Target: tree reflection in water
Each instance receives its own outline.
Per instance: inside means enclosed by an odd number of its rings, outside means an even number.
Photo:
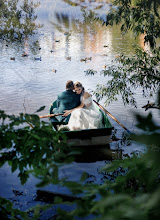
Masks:
[[[41,4],[39,3],[33,3],[33,1],[24,0],[22,5],[19,5],[19,0],[0,0],[0,24],[1,22],[0,29],[0,38],[4,40],[11,41],[16,41],[14,40],[22,41],[22,40],[30,35],[33,35],[37,29],[41,27],[41,25],[37,24],[36,23],[37,16],[35,14],[35,8],[36,8]]]

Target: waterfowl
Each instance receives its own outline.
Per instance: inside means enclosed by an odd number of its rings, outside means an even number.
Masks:
[[[51,53],[55,51],[51,50],[50,53],[51,51]]]
[[[84,62],[82,61],[86,62],[86,59],[80,59],[81,62]]]
[[[108,45],[104,45],[104,47],[108,47]]]
[[[36,60],[40,60],[41,62],[41,57],[39,58],[33,58]]]
[[[23,53],[22,56],[23,57],[27,57],[30,56],[26,53]]]
[[[106,64],[102,67],[106,69],[107,65]]]
[[[55,40],[55,42],[60,42],[60,40]]]
[[[72,36],[71,35],[71,33],[67,32],[65,32],[64,35]]]
[[[15,60],[15,57],[10,57],[10,60]]]
[[[55,69],[51,70],[56,73],[58,71]]]
[[[67,60],[71,60],[71,55],[70,57],[66,57]]]

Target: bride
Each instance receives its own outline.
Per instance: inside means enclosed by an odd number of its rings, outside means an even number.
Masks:
[[[102,123],[102,113],[97,109],[95,104],[93,103],[92,98],[90,94],[84,90],[84,88],[80,82],[76,82],[74,85],[74,89],[77,94],[81,94],[81,102],[80,106],[70,110],[65,110],[64,116],[69,116],[67,115],[71,114],[69,121],[67,126],[68,126],[70,130],[92,129],[100,128],[104,127]]]

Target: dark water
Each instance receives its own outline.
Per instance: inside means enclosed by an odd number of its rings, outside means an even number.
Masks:
[[[133,45],[136,44],[143,47],[143,35],[136,40],[130,32],[125,36],[121,36],[119,27],[109,27],[103,26],[98,22],[84,22],[80,6],[72,7],[66,3],[60,0],[40,0],[41,4],[36,10],[38,17],[36,22],[44,25],[36,35],[27,39],[22,46],[15,43],[7,43],[3,41],[0,42],[0,61],[1,65],[0,72],[0,109],[5,110],[6,113],[13,114],[19,114],[20,112],[33,113],[41,106],[46,106],[45,110],[40,114],[48,114],[49,104],[56,99],[57,94],[65,89],[65,82],[70,79],[82,82],[86,90],[90,91],[95,89],[98,83],[104,84],[108,79],[99,74],[102,69],[104,69],[104,65],[111,65],[114,58],[120,54],[129,55],[134,54]],[[31,176],[27,183],[22,187],[15,171],[12,175],[9,165],[5,164],[0,170],[0,186],[1,190],[0,195],[13,201],[14,206],[24,210],[35,205],[36,191],[35,185],[38,180]],[[107,106],[107,110],[111,113],[125,126],[133,132],[137,131],[135,118],[134,117],[134,112],[138,113],[147,114],[142,107],[150,99],[146,98],[142,98],[142,91],[136,90],[137,106],[137,110],[129,106],[124,106],[120,97],[118,101]],[[99,171],[102,166],[109,162],[108,156],[107,158],[89,163],[79,163],[75,162],[62,168],[60,172],[60,177],[67,177],[71,180],[78,181],[82,173],[86,171],[92,176],[95,183],[101,183],[103,175]],[[118,146],[123,150],[123,154],[130,154],[134,152],[144,151],[145,147],[133,142],[130,146],[125,145],[123,146],[116,142],[110,144],[111,150],[115,150]],[[49,186],[45,189],[64,193],[68,193],[66,189],[61,188],[58,186]],[[117,130],[117,137],[121,138],[121,133],[125,130],[116,123],[111,118],[111,122]],[[94,69],[98,73],[94,76],[85,76],[86,69]],[[110,5],[105,5],[98,13],[104,17],[104,13],[110,9]],[[155,120],[159,121],[159,116],[156,110],[152,110]],[[85,62],[79,61],[87,57],[92,57],[91,61]],[[96,6],[85,2],[89,9]],[[29,57],[21,57],[24,52],[28,53]],[[116,155],[120,158],[123,156],[117,151]],[[34,45],[35,40],[39,42],[38,47]],[[69,31],[70,36],[64,34]],[[103,105],[105,99],[99,103]],[[11,57],[15,57],[15,60],[10,60]],[[41,61],[34,58],[41,58]],[[156,101],[153,97],[151,101]],[[20,192],[18,196],[16,190]]]

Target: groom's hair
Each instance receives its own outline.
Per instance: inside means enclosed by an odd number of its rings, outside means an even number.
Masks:
[[[69,90],[73,90],[74,89],[74,85],[73,81],[69,80],[66,82],[66,89]]]

